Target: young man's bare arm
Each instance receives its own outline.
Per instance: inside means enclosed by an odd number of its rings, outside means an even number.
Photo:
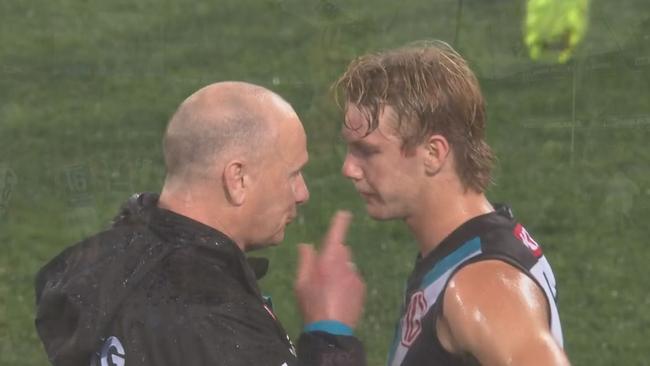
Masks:
[[[525,365],[529,366],[542,365],[569,365],[569,361],[562,349],[551,335],[548,310],[546,299],[542,291],[531,278],[512,266],[501,261],[490,260],[475,263],[467,266],[454,275],[448,286],[443,299],[443,313],[437,323],[438,335],[443,347],[454,354],[471,354],[483,365],[491,366],[510,365]]]

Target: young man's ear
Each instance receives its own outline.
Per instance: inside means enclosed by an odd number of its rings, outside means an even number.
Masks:
[[[424,162],[425,166],[425,171],[427,175],[432,176],[438,173],[444,166],[449,156],[450,148],[448,141],[443,135],[431,135],[426,141],[423,146],[425,150],[425,158]]]
[[[245,201],[247,184],[244,169],[244,163],[239,160],[232,160],[227,163],[224,168],[222,177],[223,179],[223,185],[225,196],[230,203],[236,206],[242,205]]]

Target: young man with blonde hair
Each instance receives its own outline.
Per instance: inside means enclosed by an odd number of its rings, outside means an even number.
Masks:
[[[408,281],[402,312],[389,357],[388,365],[567,365],[568,361],[562,349],[562,334],[556,302],[556,291],[553,273],[539,246],[505,206],[492,205],[485,196],[494,157],[485,140],[485,104],[476,78],[463,58],[449,46],[441,42],[432,42],[363,56],[353,61],[336,86],[344,93],[345,119],[341,134],[349,146],[341,172],[353,182],[365,202],[369,216],[379,220],[398,219],[404,221],[416,238],[419,246],[419,255]]]

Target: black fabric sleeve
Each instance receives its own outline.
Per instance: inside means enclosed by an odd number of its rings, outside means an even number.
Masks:
[[[110,334],[119,334],[125,350],[125,364],[131,366],[177,366],[242,366],[246,365],[293,366],[298,365],[296,357],[292,353],[289,344],[280,337],[270,316],[250,307],[246,304],[225,303],[215,306],[210,306],[191,304],[167,304],[158,306],[144,312],[128,312],[131,314],[140,313],[141,319],[123,319],[115,323],[116,327]]]
[[[224,303],[217,305],[205,305],[173,303],[154,306],[142,311],[130,311],[129,314],[140,314],[139,319],[129,318],[114,323],[117,327],[112,334],[124,334],[121,337],[125,351],[125,364],[131,366],[173,366],[177,365],[192,366],[242,366],[246,365],[291,366],[366,366],[365,355],[361,342],[353,336],[337,336],[322,332],[303,333],[299,339],[297,350],[298,358],[293,354],[291,344],[273,319],[262,308],[245,303]]]

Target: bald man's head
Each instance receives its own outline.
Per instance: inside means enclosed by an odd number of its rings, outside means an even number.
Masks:
[[[242,82],[221,82],[204,87],[189,97],[181,104],[169,123],[163,141],[163,148],[168,180],[180,178],[185,182],[197,178],[207,178],[212,176],[212,168],[218,163],[234,156],[255,158],[267,153],[277,135],[275,127],[272,122],[278,114],[295,113],[289,105],[276,94],[262,87]]]
[[[167,175],[160,197],[159,206],[178,213],[219,230],[234,240],[241,249],[246,250],[282,242],[285,228],[297,215],[297,206],[309,200],[309,192],[301,172],[308,160],[307,141],[302,123],[290,105],[275,93],[261,87],[241,82],[224,82],[210,85],[198,91],[184,101],[170,121],[163,141]]]

